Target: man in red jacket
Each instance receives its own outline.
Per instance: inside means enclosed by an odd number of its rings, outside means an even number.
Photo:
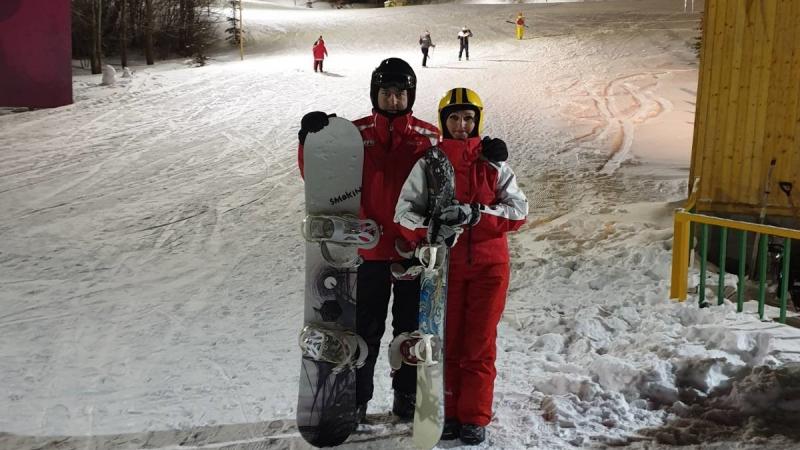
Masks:
[[[328,55],[322,35],[318,39],[314,44],[312,49],[314,58],[314,71],[317,72],[319,68],[319,72],[323,72],[323,63],[324,57]]]
[[[442,440],[460,438],[463,443],[474,446],[485,440],[485,428],[492,418],[493,385],[496,374],[495,364],[497,327],[504,308],[509,280],[509,254],[506,234],[522,227],[528,212],[527,199],[517,184],[515,175],[507,163],[507,149],[503,140],[479,137],[483,122],[483,104],[475,92],[464,87],[449,90],[438,105],[443,140],[439,145],[453,165],[455,174],[455,198],[458,203],[444,209],[440,217],[433,219],[425,216],[428,198],[424,159],[417,162],[403,187],[397,205],[395,219],[402,227],[407,238],[446,244],[451,247],[447,295],[445,342],[445,424]],[[429,226],[437,218],[439,222],[439,235],[431,236]]]
[[[408,63],[398,58],[389,58],[382,61],[372,74],[370,92],[373,107],[372,114],[353,122],[360,130],[364,144],[364,155],[361,200],[361,216],[374,220],[381,226],[382,232],[378,245],[371,249],[360,249],[359,253],[365,261],[358,267],[357,296],[357,333],[367,342],[369,353],[364,365],[357,372],[357,402],[362,420],[366,412],[367,403],[373,396],[373,375],[387,316],[390,296],[393,292],[392,317],[393,335],[416,330],[418,326],[419,280],[392,280],[390,264],[398,262],[407,266],[411,263],[399,255],[396,249],[404,247],[398,227],[394,222],[394,210],[400,190],[412,167],[427,149],[438,142],[439,134],[435,126],[412,116],[417,81],[414,71]],[[407,365],[395,373],[392,382],[394,393],[393,413],[404,419],[413,419],[416,391],[416,369]],[[316,110],[302,117],[299,135],[300,144],[298,156],[301,175],[303,170],[303,144],[307,134],[319,131],[327,125],[329,115]]]

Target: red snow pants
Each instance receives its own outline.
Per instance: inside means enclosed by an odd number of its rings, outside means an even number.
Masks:
[[[451,265],[448,275],[448,289],[445,338],[445,417],[456,418],[459,422],[485,426],[491,422],[494,381],[497,373],[495,367],[497,327],[505,305],[509,279],[509,263],[492,263],[491,264]]]

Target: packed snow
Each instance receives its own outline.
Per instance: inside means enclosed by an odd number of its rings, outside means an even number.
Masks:
[[[685,304],[669,300],[673,210],[686,201],[698,70],[694,44],[701,14],[685,12],[682,0],[632,0],[547,4],[444,4],[384,9],[309,7],[282,1],[245,1],[245,23],[250,39],[243,62],[235,49],[219,48],[204,68],[179,60],[130,67],[132,73],[110,85],[76,67],[73,106],[0,115],[0,389],[0,449],[95,449],[308,448],[294,425],[300,358],[296,337],[302,324],[304,264],[299,224],[303,216],[303,185],[296,166],[297,129],[303,113],[320,109],[352,120],[369,113],[369,74],[381,59],[395,55],[411,61],[420,79],[414,113],[435,123],[438,97],[449,88],[463,86],[476,90],[485,102],[486,135],[503,138],[509,145],[512,165],[532,205],[528,225],[511,237],[512,281],[499,333],[494,415],[483,449],[603,447],[658,448],[676,444],[697,448],[795,448],[800,437],[794,422],[800,409],[800,331],[774,322],[777,312],[768,306],[766,321],[759,321],[752,301],[738,315],[732,303],[700,309],[693,294]],[[391,422],[361,427],[342,448],[410,449],[410,426]],[[392,391],[385,354],[376,369],[376,393],[368,412],[379,417],[390,411]],[[329,51],[324,75],[312,71],[311,44],[323,34]],[[416,37],[428,28],[436,45],[429,68],[422,68]],[[473,32],[469,61],[457,61],[457,31],[466,24]],[[509,21],[521,10],[531,27],[519,42]],[[455,441],[441,443],[440,448],[460,448]]]

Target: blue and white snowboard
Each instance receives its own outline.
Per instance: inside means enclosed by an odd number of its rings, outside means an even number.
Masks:
[[[420,301],[417,331],[398,335],[390,345],[390,365],[396,369],[401,364],[410,364],[417,366],[416,403],[413,426],[413,442],[416,447],[425,450],[433,448],[440,440],[444,424],[444,349],[448,267],[449,263],[449,248],[444,245],[427,245],[419,246],[415,252],[421,263],[420,284]],[[452,205],[455,189],[455,179],[454,170],[446,155],[437,147],[431,147],[423,157],[426,163],[426,179],[428,192],[426,216],[431,218],[434,236],[438,225],[436,219],[445,207]]]

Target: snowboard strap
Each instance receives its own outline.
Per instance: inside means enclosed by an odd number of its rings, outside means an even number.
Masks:
[[[397,280],[412,280],[417,278],[422,272],[424,268],[421,266],[412,266],[406,269],[401,264],[397,263],[393,263],[390,267],[391,272],[393,277]]]
[[[359,266],[363,262],[363,258],[357,254],[352,258],[348,260],[340,261],[337,260],[333,257],[328,248],[328,243],[325,241],[321,241],[320,244],[321,252],[324,260],[333,267],[342,269],[349,268],[354,268]]]
[[[363,338],[354,332],[329,328],[320,324],[311,324],[304,327],[299,336],[299,343],[303,357],[311,360],[335,364],[332,373],[338,373],[345,369],[362,367],[368,354],[367,345]]]
[[[435,270],[437,267],[437,256],[438,246],[424,246],[418,247],[416,252],[417,256],[421,263],[424,269],[429,270]]]
[[[390,365],[394,370],[398,370],[402,364],[413,366],[430,366],[440,363],[434,359],[434,347],[441,348],[437,345],[438,337],[432,334],[425,334],[418,330],[413,332],[404,332],[394,338],[390,344],[389,353]]]

